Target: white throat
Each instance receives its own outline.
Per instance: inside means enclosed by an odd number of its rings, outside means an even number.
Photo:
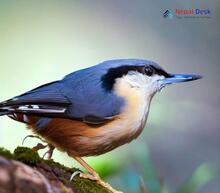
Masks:
[[[134,135],[134,139],[136,137],[140,134],[144,127],[146,122],[149,110],[150,103],[152,98],[154,94],[155,93],[148,89],[148,81],[145,76],[137,72],[132,72],[125,76],[116,80],[116,82],[114,86],[114,90],[115,94],[125,99],[125,106],[120,115],[121,124],[124,124],[124,127],[126,131],[129,135]]]

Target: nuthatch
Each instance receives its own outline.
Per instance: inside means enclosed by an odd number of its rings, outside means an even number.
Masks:
[[[156,92],[161,90],[165,86],[169,84],[195,80],[202,77],[198,75],[178,74],[172,74],[168,73],[155,63],[151,61],[138,59],[121,59],[107,61],[91,67],[74,72],[64,77],[64,79],[52,82],[39,87],[4,102],[0,103],[0,115],[6,115],[18,121],[25,123],[32,131],[46,140],[51,147],[55,147],[60,150],[66,152],[84,167],[94,179],[101,181],[96,172],[80,157],[99,155],[111,151],[117,147],[130,142],[139,136],[145,125],[149,110],[150,103],[152,98]]]

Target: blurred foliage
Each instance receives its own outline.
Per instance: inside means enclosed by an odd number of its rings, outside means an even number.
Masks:
[[[212,166],[207,163],[203,163],[205,164],[202,164],[193,172],[191,177],[175,192],[178,193],[197,193],[201,187],[202,187],[212,180],[216,177],[217,177],[217,173]],[[169,187],[165,184],[164,180],[155,179],[155,181],[157,181],[159,185],[160,193],[171,193],[168,188]],[[151,190],[151,186],[147,187],[146,187],[142,177],[140,179],[140,193],[151,193],[155,191]]]
[[[192,175],[186,182],[179,190],[177,193],[193,193],[197,192],[200,188],[209,182],[217,176],[217,174],[216,170],[207,163],[204,163],[197,168]]]
[[[208,163],[203,163],[197,167],[183,184],[179,186],[175,192],[171,191],[171,187],[167,184],[165,178],[158,177],[157,168],[155,168],[153,162],[152,164],[150,159],[149,155],[140,157],[134,161],[128,159],[128,160],[124,162],[124,167],[120,168],[120,166],[115,173],[110,172],[109,174],[107,170],[105,172],[105,177],[111,180],[112,176],[113,175],[117,176],[115,181],[111,181],[117,187],[121,187],[119,188],[127,193],[138,193],[136,192],[145,193],[196,193],[204,186],[217,177],[219,172],[212,165]],[[125,186],[122,185],[125,184]],[[99,171],[102,172],[104,171]]]
[[[112,160],[107,160],[103,162],[102,162],[95,167],[97,168],[95,168],[98,173],[99,173],[102,178],[107,178],[107,177],[112,175],[117,174],[118,171],[123,168],[123,167],[122,163],[116,164],[118,163],[114,162],[112,164]]]

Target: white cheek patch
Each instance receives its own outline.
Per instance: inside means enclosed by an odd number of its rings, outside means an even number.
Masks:
[[[162,85],[160,80],[165,78],[166,77],[157,74],[150,76],[140,73],[136,71],[131,71],[126,75],[122,77],[117,79],[114,86],[114,88],[116,91],[118,87],[121,87],[118,85],[122,85],[123,88],[129,87],[129,88],[134,90],[132,91],[138,90],[143,94],[140,94],[146,98],[150,98],[153,97],[155,93],[161,90],[164,86],[165,85]],[[115,94],[124,95],[127,93],[123,94],[124,92],[124,90],[121,94],[117,93]]]
[[[161,85],[159,80],[163,79],[165,77],[163,76],[157,75],[153,75],[153,76],[148,78],[149,80],[147,88],[151,93],[155,93],[161,89]]]
[[[135,71],[133,71],[129,72],[126,76],[123,77],[131,87],[135,87],[140,88],[147,84],[148,80],[147,81],[146,76],[140,73]]]

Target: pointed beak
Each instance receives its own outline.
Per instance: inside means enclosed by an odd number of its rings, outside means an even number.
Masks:
[[[199,75],[182,74],[171,74],[170,77],[166,77],[166,78],[161,80],[163,84],[168,85],[166,84],[179,83],[189,81],[198,80],[196,79],[200,79],[203,77]]]

